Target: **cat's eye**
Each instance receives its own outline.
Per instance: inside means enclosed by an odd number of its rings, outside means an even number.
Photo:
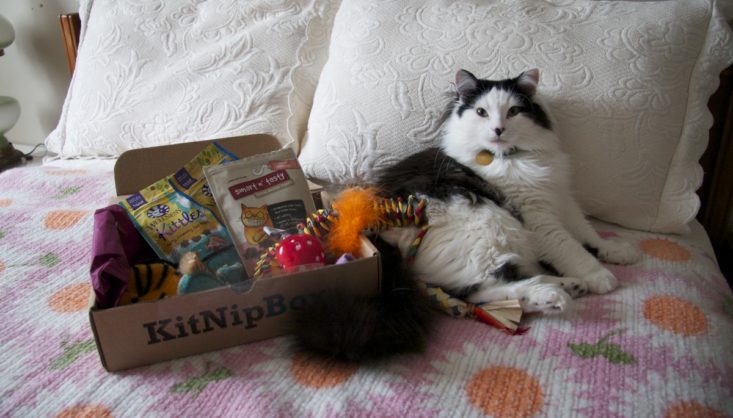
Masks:
[[[522,111],[522,108],[518,106],[513,106],[509,108],[507,113],[507,117],[512,117],[518,114]]]
[[[483,108],[480,107],[476,108],[476,113],[481,117],[486,117],[488,116],[487,111]]]

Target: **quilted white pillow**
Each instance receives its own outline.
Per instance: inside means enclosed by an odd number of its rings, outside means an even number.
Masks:
[[[133,2],[110,0],[81,0],[80,9],[83,30],[76,67],[58,126],[46,140],[47,148],[63,157],[114,156],[128,149],[252,133],[273,133],[285,145],[291,145],[296,151],[303,135],[319,74],[326,60],[333,18],[338,8],[339,0],[249,0],[244,2],[236,0],[205,1],[191,0]]]
[[[512,77],[529,68],[541,68],[540,88],[557,120],[556,129],[573,159],[577,193],[583,207],[592,216],[628,227],[663,232],[686,232],[700,205],[695,191],[701,183],[702,171],[697,162],[707,143],[707,131],[712,121],[705,104],[718,85],[718,73],[733,61],[733,44],[730,31],[710,0],[647,2],[623,2],[500,0],[495,1],[385,0],[374,2],[344,0],[335,19],[329,58],[320,76],[300,161],[307,174],[315,181],[344,184],[366,180],[373,169],[392,163],[405,155],[437,143],[438,122],[457,69],[464,68],[479,76],[496,79]]]

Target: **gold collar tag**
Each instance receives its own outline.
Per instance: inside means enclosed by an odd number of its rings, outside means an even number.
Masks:
[[[487,150],[482,150],[476,155],[475,160],[479,165],[487,166],[491,164],[493,162],[494,158],[494,154],[491,152]]]

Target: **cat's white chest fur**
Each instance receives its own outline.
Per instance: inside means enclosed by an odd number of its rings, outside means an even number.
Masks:
[[[448,288],[459,288],[475,282],[495,283],[492,273],[507,263],[515,264],[523,271],[533,271],[536,255],[528,234],[519,221],[503,210],[490,203],[471,204],[465,197],[455,196],[447,200],[430,199],[425,213],[430,222],[430,228],[422,243],[412,266],[415,272],[429,282],[437,283]],[[415,228],[392,228],[380,234],[383,239],[406,253],[418,232]]]
[[[522,213],[527,206],[536,205],[549,205],[558,210],[569,191],[569,171],[565,159],[550,153],[527,156],[520,151],[516,156],[495,158],[491,165],[481,166],[475,163],[471,166],[480,175],[490,183],[499,187]]]

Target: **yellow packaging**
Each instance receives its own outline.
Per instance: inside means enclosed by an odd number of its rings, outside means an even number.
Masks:
[[[174,187],[196,202],[213,212],[219,220],[222,218],[203,172],[203,166],[218,165],[223,163],[238,160],[236,156],[225,149],[215,141],[207,146],[179,170],[161,181],[170,181]]]
[[[231,245],[231,241],[225,228],[218,220],[211,211],[175,190],[171,184],[166,181],[159,181],[139,192],[128,197],[120,203],[127,211],[136,227],[159,257],[173,263],[177,263],[182,255],[191,251],[200,252],[208,248],[196,248],[204,236],[222,246]],[[218,236],[218,240],[211,239]]]

